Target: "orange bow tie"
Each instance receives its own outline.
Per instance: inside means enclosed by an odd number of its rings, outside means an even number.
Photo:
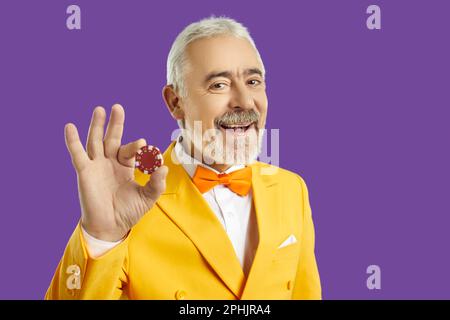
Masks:
[[[251,187],[252,169],[248,166],[242,169],[234,171],[228,174],[224,173],[217,174],[211,170],[198,165],[195,173],[192,180],[202,194],[206,192],[217,185],[221,184],[226,186],[232,191],[241,196],[247,195]]]

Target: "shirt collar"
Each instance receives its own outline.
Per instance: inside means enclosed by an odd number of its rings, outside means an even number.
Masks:
[[[178,137],[174,148],[176,156],[178,160],[192,179],[193,175],[194,176],[197,166],[201,166],[210,170],[217,174],[221,173],[213,168],[203,163],[196,159],[191,157],[185,150],[183,146]],[[239,170],[245,167],[242,163],[241,165],[234,165],[223,172],[226,173],[230,173],[234,171]]]

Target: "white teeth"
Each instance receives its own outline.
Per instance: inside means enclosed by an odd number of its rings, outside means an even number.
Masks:
[[[247,127],[239,126],[234,126],[232,127],[224,126],[225,129],[243,129]]]
[[[236,125],[222,125],[222,127],[227,128],[233,129],[238,128],[245,128],[249,127],[252,123],[248,123],[250,124]]]

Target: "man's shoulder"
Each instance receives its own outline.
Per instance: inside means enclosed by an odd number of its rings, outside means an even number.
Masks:
[[[288,185],[302,188],[305,184],[303,177],[298,173],[270,164],[262,162],[257,161],[251,165],[254,167],[253,172],[261,176],[262,179],[267,180],[271,180],[274,182],[281,183],[285,185]]]

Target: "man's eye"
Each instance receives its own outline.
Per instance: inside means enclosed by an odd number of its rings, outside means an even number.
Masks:
[[[225,83],[216,83],[210,86],[212,87],[209,88],[219,90],[221,89],[224,89],[226,85]]]
[[[256,79],[251,79],[253,80],[249,80],[248,83],[249,84],[253,86],[257,86],[257,85],[261,84],[261,81]]]

